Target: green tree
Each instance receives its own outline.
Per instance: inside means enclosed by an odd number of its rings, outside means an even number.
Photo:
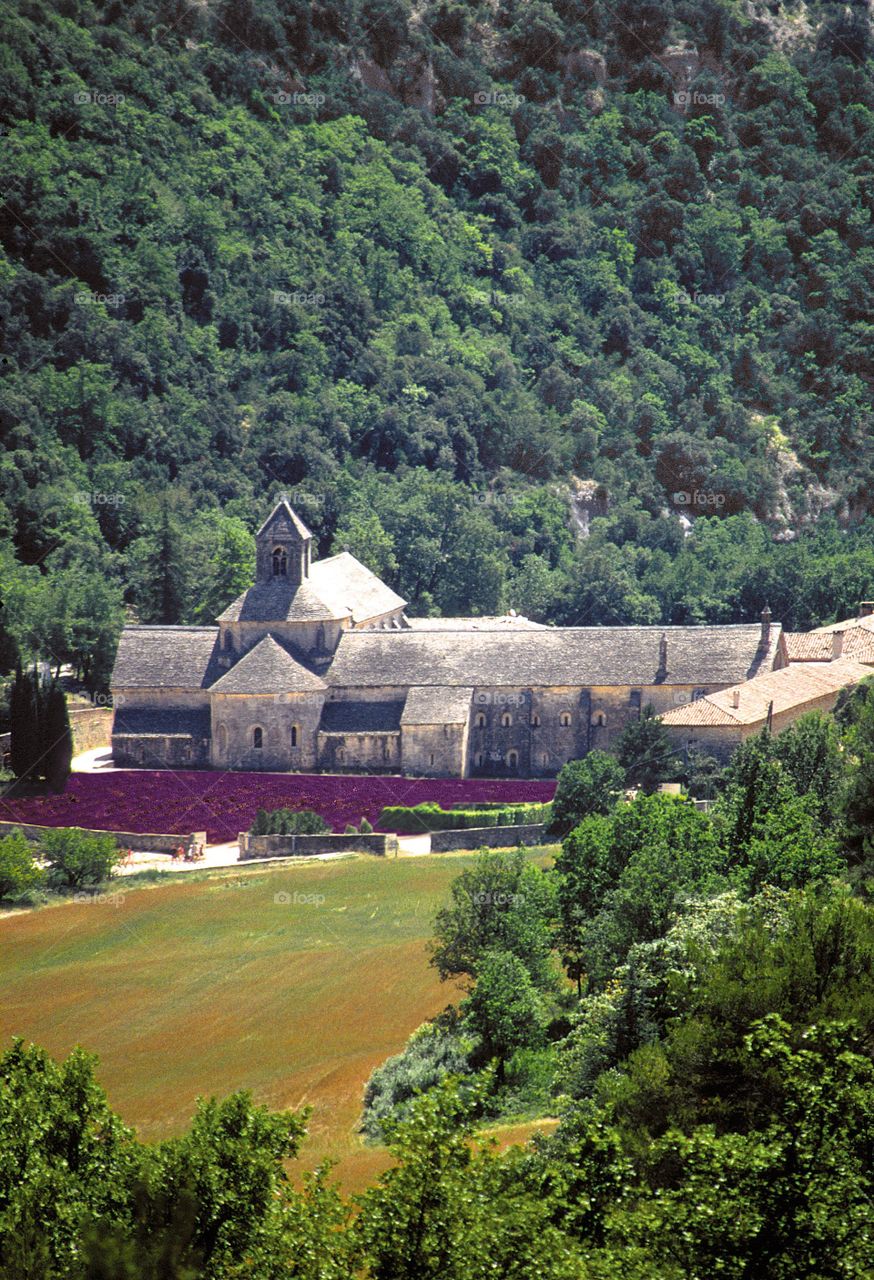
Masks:
[[[20,831],[13,831],[0,839],[0,898],[12,901],[26,899],[44,883],[44,874],[35,862],[32,845]]]
[[[607,814],[615,807],[625,783],[624,771],[614,756],[602,751],[592,751],[581,759],[567,762],[560,771],[552,804],[551,833],[564,836],[584,818],[594,814]]]
[[[497,1059],[497,1078],[499,1084],[504,1082],[506,1061],[516,1049],[537,1047],[542,1041],[548,1015],[542,999],[522,961],[509,951],[487,951],[480,957],[475,987],[460,1007],[466,1024],[480,1036],[486,1057]]]
[[[73,752],[73,743],[65,692],[54,682],[46,691],[43,708],[41,731],[41,767],[48,786],[57,793],[63,792],[69,775]]]
[[[626,785],[639,787],[646,793],[653,793],[661,783],[675,779],[679,773],[680,763],[667,731],[651,706],[645,706],[639,719],[629,722],[623,730],[616,745],[616,755],[625,772]]]
[[[35,784],[40,778],[40,731],[37,680],[36,674],[24,671],[19,667],[16,671],[10,693],[11,738],[10,750],[12,770],[16,777]]]
[[[57,828],[44,833],[41,839],[41,847],[48,864],[47,876],[50,887],[58,889],[84,889],[102,884],[111,876],[119,858],[118,849],[112,836],[106,835],[93,835],[77,828]]]

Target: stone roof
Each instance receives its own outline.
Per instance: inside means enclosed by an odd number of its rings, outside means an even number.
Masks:
[[[268,532],[279,537],[296,536],[299,540],[304,541],[312,539],[312,534],[290,505],[286,499],[281,499],[259,529],[256,536],[260,537]]]
[[[508,632],[470,631],[345,631],[326,677],[332,686],[363,687],[382,685],[405,686],[620,686],[733,684],[773,665],[780,636],[780,624],[772,624],[767,651],[760,649],[760,624],[686,627],[546,628]],[[666,671],[659,672],[660,637],[664,636],[667,644]]]
[[[204,738],[210,737],[210,713],[208,708],[140,708],[122,706],[116,708],[112,731],[113,735],[131,734],[136,735],[177,736]]]
[[[263,638],[211,687],[211,693],[232,694],[266,695],[280,693],[313,692],[327,689],[325,683],[290,655],[270,634]]]
[[[661,718],[665,726],[682,727],[715,726],[749,726],[765,723],[771,702],[774,716],[839,693],[841,689],[853,686],[872,674],[864,664],[844,658],[828,663],[801,663],[764,673],[746,682],[711,694],[663,714]],[[732,705],[736,694],[739,706]]]
[[[254,621],[259,622],[313,622],[337,620],[349,617],[351,610],[347,608],[338,608],[327,602],[314,586],[312,576],[296,587],[286,579],[278,577],[267,583],[255,583],[241,595],[219,615],[218,622]]]
[[[403,700],[381,701],[356,700],[325,702],[318,731],[325,733],[351,733],[396,732],[400,729],[401,715],[404,705]]]
[[[406,621],[409,628],[416,631],[453,630],[507,630],[534,629],[541,630],[546,629],[543,624],[536,623],[523,616],[515,615],[442,618],[407,618]]]
[[[874,627],[870,628],[850,622],[844,631],[837,627],[804,633],[785,633],[786,652],[790,662],[829,662],[835,657],[835,637],[843,635],[839,656],[874,665]]]
[[[402,725],[464,724],[468,720],[473,692],[473,687],[415,686],[409,690],[401,720]]]
[[[351,613],[354,624],[403,608],[406,602],[349,552],[344,552],[315,562],[311,566],[308,580],[319,596],[339,612],[336,616],[346,616]]]
[[[218,662],[218,628],[186,626],[126,626],[121,633],[111,684],[113,689],[156,688],[196,689],[209,687],[221,672]]]

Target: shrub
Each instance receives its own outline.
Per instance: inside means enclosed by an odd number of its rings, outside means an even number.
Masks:
[[[318,814],[310,809],[296,810],[288,808],[279,808],[272,811],[258,810],[249,835],[263,835],[322,834],[330,831],[330,825]]]
[[[100,884],[110,877],[119,858],[119,852],[112,835],[92,835],[78,828],[59,828],[45,834],[42,838],[42,847],[48,863],[48,884],[54,889],[79,889]]]
[[[36,865],[31,844],[20,831],[14,831],[0,840],[0,898],[9,901],[17,901],[28,900],[32,894],[42,886],[45,880],[44,872]]]
[[[369,834],[373,833],[373,827],[365,817],[362,818],[357,831],[361,834]]]
[[[377,1140],[383,1137],[382,1125],[387,1120],[397,1120],[407,1114],[413,1101],[418,1094],[434,1087],[448,1074],[463,1076],[471,1072],[470,1056],[475,1043],[473,1037],[461,1033],[454,1015],[442,1015],[438,1020],[422,1024],[411,1036],[402,1052],[389,1058],[372,1073],[365,1088],[362,1129],[369,1138]]]

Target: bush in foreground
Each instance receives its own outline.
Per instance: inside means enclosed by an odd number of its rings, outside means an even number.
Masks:
[[[29,901],[34,893],[40,889],[45,882],[44,872],[38,867],[33,855],[33,847],[21,832],[15,830],[0,840],[0,899],[13,902]]]

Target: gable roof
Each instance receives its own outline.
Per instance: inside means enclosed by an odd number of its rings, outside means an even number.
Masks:
[[[780,624],[772,624],[767,650],[760,648],[760,624],[717,627],[673,627],[551,628],[514,631],[345,631],[326,677],[331,685],[355,687],[378,686],[601,686],[693,685],[733,684],[773,666],[780,637]],[[667,640],[667,669],[662,677],[659,670],[660,637]]]
[[[815,630],[822,633],[850,629],[848,628],[859,627],[869,631],[874,632],[874,614],[864,614],[857,617],[848,619],[823,626]]]
[[[221,672],[218,662],[218,628],[186,626],[126,626],[121,633],[111,684],[112,689],[157,688],[204,689],[210,686]]]
[[[256,537],[261,537],[270,532],[282,537],[294,536],[302,541],[311,540],[313,535],[291,507],[286,499],[281,498],[257,532]]]
[[[472,687],[414,686],[409,690],[401,720],[401,725],[465,724],[468,718],[474,691]]]
[[[839,656],[874,665],[874,629],[851,623],[844,629],[836,627],[805,633],[785,633],[787,657],[791,663],[806,662],[830,662],[834,657],[834,636],[843,635],[843,642]]]
[[[351,613],[354,624],[403,608],[406,602],[349,552],[344,552],[315,562],[311,566],[308,580],[319,596],[344,616]]]
[[[268,694],[299,692],[311,692],[327,689],[325,683],[292,657],[271,635],[266,635],[211,687],[211,692],[222,694]]]
[[[770,703],[776,715],[838,693],[845,687],[851,687],[872,674],[863,664],[847,659],[839,659],[829,663],[801,663],[764,673],[745,683],[719,691],[663,714],[660,719],[667,726],[748,726],[766,722]],[[733,695],[739,694],[739,706],[733,707]]]

